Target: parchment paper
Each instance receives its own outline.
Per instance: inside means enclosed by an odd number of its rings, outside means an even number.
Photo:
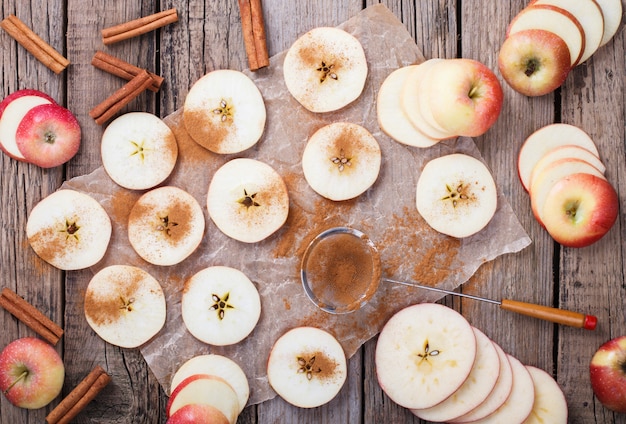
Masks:
[[[288,329],[300,325],[314,325],[327,330],[339,339],[350,358],[362,344],[377,334],[386,320],[395,312],[410,304],[440,299],[440,294],[383,282],[373,299],[359,311],[344,315],[330,315],[319,310],[305,297],[299,277],[299,265],[306,243],[322,230],[337,225],[348,225],[365,231],[381,250],[384,274],[389,277],[412,280],[452,290],[468,280],[480,265],[502,254],[519,251],[531,242],[501,192],[496,214],[488,226],[478,234],[460,241],[434,232],[418,215],[415,206],[415,188],[419,172],[429,159],[453,152],[462,152],[481,158],[472,139],[464,138],[444,142],[428,149],[408,147],[391,140],[378,127],[375,108],[377,89],[389,73],[401,66],[422,62],[424,58],[404,27],[385,6],[377,5],[364,10],[340,26],[361,40],[368,60],[369,72],[365,90],[357,101],[336,113],[312,114],[298,104],[287,91],[282,75],[284,52],[271,58],[270,66],[255,73],[248,72],[263,94],[268,114],[264,136],[255,147],[239,155],[221,156],[210,153],[191,140],[185,131],[180,110],[164,119],[175,132],[180,150],[177,167],[165,184],[177,186],[190,192],[205,209],[207,231],[198,250],[180,264],[169,267],[152,266],[140,259],[128,244],[126,220],[133,202],[141,193],[118,188],[101,168],[88,175],[69,180],[64,186],[88,193],[101,202],[112,218],[114,229],[110,247],[105,258],[92,271],[114,264],[131,264],[145,269],[161,282],[167,301],[167,321],[161,332],[139,349],[165,391],[169,393],[171,376],[182,363],[193,356],[210,352],[225,355],[239,363],[249,378],[251,393],[249,404],[259,403],[276,396],[267,382],[265,367],[272,343]],[[285,178],[290,194],[290,210],[287,224],[267,240],[255,244],[241,243],[224,236],[210,220],[206,211],[206,194],[211,177],[218,167],[235,156],[256,158],[272,165]],[[210,265],[226,265],[242,270],[256,284],[262,299],[261,319],[252,334],[237,345],[214,348],[196,340],[185,328],[180,311],[181,290],[186,279]],[[301,172],[300,158],[308,137],[319,127],[337,121],[354,122],[367,128],[379,141],[383,156],[381,173],[375,185],[356,200],[336,203],[323,199],[310,189]]]

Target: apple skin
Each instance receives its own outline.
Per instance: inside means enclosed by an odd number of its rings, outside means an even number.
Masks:
[[[16,141],[18,148],[27,161],[43,168],[52,168],[66,163],[78,152],[81,142],[81,128],[75,116],[67,109],[57,104],[52,103],[37,106],[28,111],[18,126],[16,134]]]
[[[626,413],[626,336],[621,336],[612,339],[606,342],[597,349],[591,360],[589,368],[591,385],[594,393],[599,401],[607,408],[616,412],[622,413]]]
[[[545,95],[553,91],[564,83],[571,69],[571,60],[568,47],[561,37],[549,31],[538,29],[531,29],[517,32],[511,35],[506,39],[501,47],[498,58],[498,67],[505,81],[516,91],[530,97]]]
[[[502,88],[495,74],[487,66],[476,60],[464,58],[448,59],[433,65],[429,95],[433,117],[440,126],[450,132],[461,136],[474,137],[484,134],[495,122],[499,116],[503,101],[503,93]]]
[[[583,247],[591,245],[600,239],[610,230],[617,218],[619,209],[619,201],[616,191],[608,181],[597,176],[585,173],[576,173],[563,178],[554,185],[543,208],[542,223],[555,241],[566,247]]]
[[[170,416],[166,422],[166,424],[229,424],[229,421],[225,415],[215,407],[204,404],[189,404],[184,406]]]
[[[18,407],[29,409],[37,409],[47,405],[60,394],[64,382],[65,372],[63,361],[52,345],[40,339],[32,337],[24,337],[16,340],[7,345],[0,354],[0,390],[12,404]],[[21,374],[25,375],[20,379]]]
[[[52,103],[57,103],[48,95],[38,90],[34,89],[22,89],[14,92],[10,94],[6,97],[0,102],[0,119],[5,109],[8,105],[10,103],[14,100],[20,97],[31,95],[32,96],[37,96],[42,97],[48,100]]]

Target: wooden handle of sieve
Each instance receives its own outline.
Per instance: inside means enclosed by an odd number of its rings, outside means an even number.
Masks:
[[[587,315],[572,311],[518,301],[503,299],[500,304],[501,309],[518,313],[524,315],[537,318],[556,323],[589,330],[594,330],[597,323],[597,318],[592,315]]]

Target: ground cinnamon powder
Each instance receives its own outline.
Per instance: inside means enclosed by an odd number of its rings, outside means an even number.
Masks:
[[[133,295],[141,285],[145,275],[140,269],[129,268],[128,272],[116,274],[117,279],[110,281],[111,285],[115,287],[119,293],[119,296],[111,296],[109,292],[105,294],[88,289],[86,293],[84,305],[85,313],[96,325],[110,324],[118,320],[122,316],[121,311],[124,307],[125,303],[132,299]]]

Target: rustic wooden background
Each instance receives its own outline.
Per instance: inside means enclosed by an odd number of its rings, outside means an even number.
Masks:
[[[0,93],[3,97],[20,88],[35,88],[46,92],[77,115],[83,130],[83,144],[78,155],[64,167],[44,170],[0,156],[0,270],[1,284],[19,292],[67,330],[58,348],[67,366],[65,394],[97,364],[103,365],[114,380],[75,421],[81,423],[164,423],[167,398],[137,349],[119,349],[100,340],[86,324],[80,299],[90,277],[89,271],[62,273],[39,261],[30,249],[25,236],[26,219],[33,206],[69,178],[86,174],[100,167],[99,142],[103,129],[89,117],[87,112],[121,84],[117,78],[105,74],[89,65],[94,52],[103,49],[99,29],[162,10],[177,7],[179,23],[104,50],[163,75],[166,82],[159,93],[146,92],[124,110],[148,111],[164,117],[181,107],[189,87],[208,71],[221,68],[246,69],[237,0],[123,0],[105,1],[5,0],[0,3],[0,17],[15,14],[73,62],[65,72],[57,76],[34,59],[4,33],[0,33],[2,75]],[[600,324],[595,332],[566,328],[509,313],[479,302],[447,298],[443,301],[461,312],[475,325],[523,362],[552,372],[565,392],[569,406],[571,423],[626,423],[626,417],[604,409],[593,396],[588,378],[588,363],[595,349],[607,339],[626,333],[624,302],[626,291],[625,215],[621,213],[612,231],[596,245],[582,249],[563,248],[553,242],[532,217],[527,196],[516,176],[516,152],[524,138],[538,127],[557,121],[581,126],[596,141],[607,168],[606,175],[618,190],[622,211],[626,205],[625,99],[624,28],[586,63],[576,68],[559,91],[540,98],[525,98],[505,86],[505,104],[497,124],[476,142],[498,183],[534,243],[518,254],[506,255],[484,265],[462,291],[493,298],[508,298],[551,305],[597,315]],[[497,54],[508,22],[525,4],[525,0],[387,0],[383,3],[402,21],[426,57],[464,57],[478,59],[496,71]],[[294,409],[279,398],[245,409],[239,423],[390,423],[419,422],[410,412],[394,404],[382,393],[376,381],[373,358],[376,340],[369,341],[349,362],[349,381],[336,399],[322,407],[310,410]],[[375,1],[264,0],[264,13],[271,56],[287,48],[301,34],[314,27],[338,25]],[[0,423],[42,422],[52,406],[31,412],[12,407],[3,396],[0,400]],[[0,348],[16,338],[33,334],[7,313],[0,313]]]

